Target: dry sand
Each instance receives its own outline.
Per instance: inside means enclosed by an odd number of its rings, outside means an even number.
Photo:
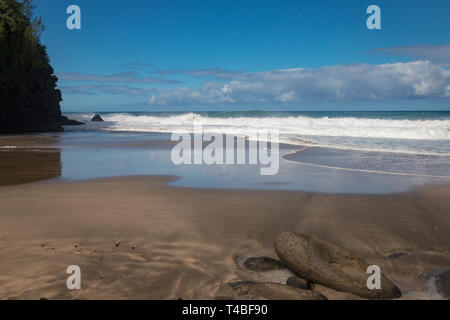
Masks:
[[[256,191],[197,189],[171,187],[166,184],[174,178],[166,177],[125,177],[70,183],[44,181],[27,184],[0,187],[0,299],[38,299],[43,297],[53,299],[206,299],[228,294],[226,282],[254,279],[255,275],[241,269],[235,264],[236,257],[268,256],[276,257],[272,243],[278,234],[285,231],[296,231],[320,237],[346,249],[371,263],[379,265],[384,273],[398,286],[406,297],[429,297],[432,293],[420,275],[425,271],[450,268],[450,186],[425,187],[409,193],[390,195],[334,195],[278,191]],[[82,291],[69,291],[66,287],[66,268],[70,265],[79,265],[82,272]],[[341,299],[356,297],[324,288],[319,288],[328,298]],[[390,253],[407,253],[394,259],[385,257]]]

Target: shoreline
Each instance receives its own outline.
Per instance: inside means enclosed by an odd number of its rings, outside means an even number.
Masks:
[[[280,232],[293,231],[314,235],[337,245],[372,263],[379,264],[383,271],[402,291],[404,299],[437,297],[425,278],[426,272],[450,266],[450,218],[446,212],[450,212],[449,186],[434,186],[420,187],[411,192],[385,195],[346,195],[293,191],[198,189],[168,185],[177,178],[164,176],[131,176],[70,182],[44,181],[28,184],[0,187],[0,213],[0,299],[16,298],[33,299],[45,298],[56,299],[210,299],[228,294],[227,282],[254,280],[253,275],[238,267],[234,261],[239,257],[276,256],[272,245],[275,238]],[[65,287],[65,268],[70,264],[80,265],[83,273],[83,290],[70,293]],[[321,292],[330,299],[355,299],[358,297],[320,287]],[[259,275],[267,280],[278,281],[277,275]],[[120,248],[114,245],[117,241],[121,242]]]
[[[168,179],[167,187],[181,190],[185,189],[201,191],[210,190],[218,192],[226,191],[237,192],[270,192],[293,193],[297,193],[313,195],[359,196],[363,197],[380,196],[396,196],[417,193],[415,192],[438,190],[444,188],[450,188],[450,183],[429,183],[412,187],[410,190],[388,193],[348,193],[330,192],[310,191],[306,190],[276,189],[241,188],[199,187],[172,184],[184,178],[178,175],[165,175],[155,174],[143,175],[139,174],[137,175],[122,175],[76,180],[70,179],[66,179],[59,177],[51,177],[47,179],[37,180],[29,182],[17,183],[6,185],[0,185],[1,188],[34,184],[35,185],[40,183],[47,184],[73,184],[86,182],[86,183],[106,180],[127,179],[131,179],[135,178],[140,179]]]
[[[378,174],[398,176],[413,177],[423,177],[425,178],[448,179],[450,183],[450,176],[443,176],[414,173],[396,172],[375,170],[340,167],[325,165],[310,163],[299,161],[290,160],[289,158],[297,156],[308,150],[310,148],[306,147],[301,150],[294,151],[284,155],[280,158],[289,163],[320,168],[353,172]],[[315,148],[333,149],[334,148],[319,147]]]
[[[76,133],[68,136],[23,136],[15,148],[0,148],[0,185],[11,184],[15,176],[19,183],[53,177],[61,181],[80,181],[119,176],[160,175],[170,175],[182,177],[173,185],[196,188],[205,188],[257,190],[290,190],[334,194],[392,194],[410,191],[422,185],[450,183],[449,177],[438,175],[447,166],[445,158],[430,162],[428,158],[411,158],[403,156],[389,157],[386,163],[377,154],[369,155],[352,151],[344,152],[329,148],[311,147],[300,149],[292,145],[280,145],[279,172],[275,176],[260,176],[261,165],[212,165],[174,165],[170,157],[171,150],[177,143],[168,141],[159,135],[105,135]],[[0,137],[0,145],[5,146],[17,138]],[[366,169],[366,162],[375,169]],[[52,173],[44,177],[43,172]],[[5,183],[7,175],[11,181]]]
[[[27,167],[32,172],[25,172],[18,176],[9,177],[7,173],[0,176],[0,188],[33,184],[44,183],[66,184],[102,180],[139,177],[156,178],[164,177],[169,179],[168,186],[174,188],[200,190],[207,190],[203,187],[179,185],[173,185],[172,183],[182,180],[183,176],[167,174],[163,175],[159,174],[152,174],[144,175],[140,174],[134,175],[115,175],[103,177],[96,177],[76,180],[68,178],[61,177],[62,165],[58,147],[41,148],[42,147],[19,148],[6,151],[0,150],[0,155],[6,153],[16,159],[23,160],[24,153],[28,156],[31,154],[39,156],[26,163],[29,165],[37,160],[41,162],[39,166],[32,165]],[[217,192],[226,190],[231,191],[264,191],[297,192],[312,194],[337,195],[373,196],[380,195],[398,195],[412,193],[421,189],[429,189],[440,188],[450,186],[450,179],[448,183],[438,182],[425,184],[414,186],[409,190],[397,192],[383,193],[355,193],[325,192],[304,190],[278,189],[242,188],[227,188],[211,187],[206,189],[211,190],[216,190]],[[297,162],[288,160],[281,156],[280,158],[285,161],[290,163],[321,168],[346,171],[376,173],[389,175],[412,176],[422,177],[427,175],[374,172],[366,170],[357,170],[345,168],[322,166],[322,165]],[[43,164],[50,164],[51,168],[42,172]],[[8,170],[14,174],[14,168],[11,168],[10,161],[2,161],[8,163]],[[293,152],[293,154],[304,152],[303,150]],[[0,161],[0,168],[3,162]],[[23,166],[19,169],[23,170]],[[446,176],[442,178],[450,178]]]

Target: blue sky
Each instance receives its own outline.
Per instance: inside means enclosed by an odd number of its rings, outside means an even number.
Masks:
[[[115,1],[95,0],[35,0],[36,14],[42,16],[47,27],[42,39],[48,50],[64,99],[62,106],[64,111],[141,110],[270,108],[268,109],[433,109],[450,110],[450,27],[448,20],[450,0],[416,1],[412,0],[382,1],[348,0],[344,1],[216,1],[126,0]],[[81,7],[82,30],[67,30],[66,25],[66,9],[71,3]],[[366,7],[375,3],[381,8],[382,30],[369,30],[366,26]]]

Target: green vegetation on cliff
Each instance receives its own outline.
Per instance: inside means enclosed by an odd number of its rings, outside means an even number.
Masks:
[[[61,93],[56,87],[57,79],[50,64],[46,49],[40,42],[40,36],[43,30],[42,19],[33,17],[33,6],[30,0],[19,2],[15,0],[0,0],[0,133],[40,132],[47,131],[61,131],[61,113],[60,109]]]

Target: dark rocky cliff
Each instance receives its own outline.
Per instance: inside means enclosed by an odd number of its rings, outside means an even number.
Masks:
[[[62,131],[61,123],[62,119],[60,107],[61,93],[56,87],[57,79],[50,64],[46,49],[40,42],[39,37],[43,27],[41,21],[31,16],[32,5],[30,1],[24,1],[20,3],[14,0],[0,0],[0,133],[17,133],[55,131]]]

